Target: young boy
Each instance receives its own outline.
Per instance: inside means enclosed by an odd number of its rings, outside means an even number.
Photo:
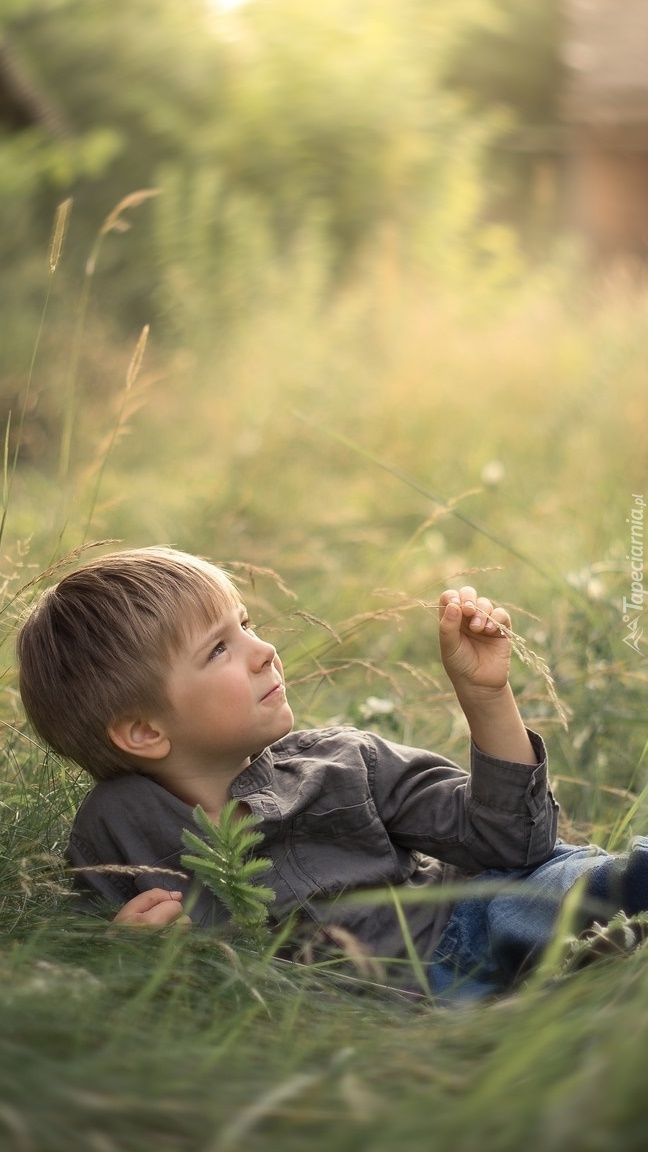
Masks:
[[[274,647],[254,633],[237,589],[224,572],[206,561],[170,549],[150,548],[103,555],[45,592],[20,629],[17,646],[22,701],[35,730],[57,753],[86,769],[97,782],[76,813],[67,854],[89,891],[123,907],[114,919],[120,923],[167,924],[184,915],[182,902],[193,883],[181,865],[183,828],[196,830],[192,811],[199,803],[215,822],[230,797],[258,819],[263,839],[257,851],[272,862],[265,881],[277,894],[270,913],[276,923],[297,910],[304,924],[339,941],[350,933],[367,953],[391,961],[389,978],[416,989],[394,900],[364,904],[339,898],[362,889],[420,890],[421,902],[402,901],[410,934],[428,974],[432,991],[442,997],[481,996],[509,987],[547,945],[565,895],[582,876],[582,923],[623,909],[629,916],[648,906],[648,839],[639,838],[626,857],[615,858],[597,849],[556,844],[557,806],[548,787],[546,753],[541,738],[525,729],[509,684],[508,614],[469,587],[445,591],[440,598],[439,635],[443,663],[471,733],[471,774],[439,755],[343,727],[293,733],[281,662]],[[227,919],[223,906],[202,886],[189,911],[194,922],[211,926]],[[493,891],[452,904],[443,884],[474,877],[497,882]]]

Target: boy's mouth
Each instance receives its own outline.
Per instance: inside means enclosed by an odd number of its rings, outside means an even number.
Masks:
[[[283,681],[278,681],[269,689],[261,699],[263,701],[267,699],[280,692],[282,693],[285,691]]]

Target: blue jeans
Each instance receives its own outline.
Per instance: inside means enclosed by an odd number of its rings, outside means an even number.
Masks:
[[[616,857],[594,846],[576,847],[558,841],[549,859],[539,867],[512,871],[490,871],[482,873],[477,880],[493,884],[493,894],[460,900],[454,908],[428,969],[431,991],[443,1002],[480,999],[506,990],[537,961],[550,941],[566,895],[580,877],[585,877],[578,913],[578,931],[597,920],[604,922],[622,908],[629,916],[648,909],[648,837],[635,837],[627,854]]]

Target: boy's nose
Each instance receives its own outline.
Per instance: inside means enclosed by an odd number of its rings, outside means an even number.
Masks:
[[[275,660],[277,654],[276,649],[272,644],[257,637],[254,637],[255,646],[252,656],[252,662],[255,667],[262,668],[271,663]]]

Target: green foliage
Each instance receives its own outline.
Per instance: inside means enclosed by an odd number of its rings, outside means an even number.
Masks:
[[[564,73],[562,56],[563,0],[493,0],[489,8],[489,19],[476,23],[455,43],[444,74],[445,82],[483,116],[483,109],[500,110],[502,130],[487,155],[484,174],[488,187],[488,213],[496,219],[515,221],[517,230],[537,257],[553,239],[559,219],[563,127],[561,113]]]
[[[99,927],[65,922],[4,950],[0,959],[1,1071],[3,1083],[0,1138],[7,1151],[64,1152],[72,1146],[91,1149],[101,1144],[129,1152],[149,1152],[152,1146],[176,1151],[331,1152],[389,1152],[405,1143],[412,1152],[429,1152],[432,1115],[434,1146],[469,1152],[516,1152],[522,1145],[531,1152],[641,1152],[646,1137],[645,1073],[637,1027],[648,1007],[645,954],[598,964],[550,986],[493,1006],[450,1013],[427,1004],[415,1008],[374,997],[350,997],[324,976],[304,968],[256,962],[197,934],[107,936]],[[172,963],[165,980],[154,981]]]
[[[560,47],[562,16],[560,0],[491,0],[484,8],[482,21],[476,21],[455,42],[446,60],[445,75],[452,85],[466,93],[478,103],[505,106],[511,113],[516,126],[546,127],[556,122],[559,112],[561,70]]]
[[[59,0],[54,4],[26,0],[7,22],[7,34],[17,61],[66,126],[64,138],[48,140],[40,130],[6,142],[5,187],[13,192],[7,210],[21,215],[20,244],[40,243],[57,196],[75,195],[76,219],[70,255],[78,268],[86,257],[99,221],[125,194],[138,187],[160,186],[174,203],[159,210],[153,265],[148,269],[142,255],[150,252],[151,230],[145,223],[129,241],[127,265],[123,248],[114,243],[107,269],[112,316],[145,322],[183,308],[185,297],[195,306],[196,284],[215,307],[219,327],[231,325],[236,304],[241,308],[276,258],[291,260],[302,238],[314,229],[325,238],[329,274],[344,275],[386,227],[395,228],[414,253],[428,248],[428,262],[442,279],[450,247],[474,234],[484,205],[476,172],[497,126],[481,115],[468,122],[464,107],[442,78],[453,52],[490,9],[485,0],[431,6],[418,0],[308,5],[290,0],[244,4],[234,13],[218,15],[199,0],[178,6],[173,0],[94,0]],[[453,208],[457,224],[445,233]],[[257,235],[267,251],[261,261]]]
[[[255,879],[269,869],[270,861],[266,858],[248,855],[262,839],[262,835],[254,830],[257,819],[249,814],[240,814],[238,802],[232,799],[223,806],[217,826],[199,805],[194,810],[194,819],[204,836],[204,840],[188,830],[183,831],[183,844],[194,853],[182,855],[182,861],[226,906],[236,931],[258,943],[263,937],[268,915],[267,905],[276,897],[272,889],[255,883]]]

